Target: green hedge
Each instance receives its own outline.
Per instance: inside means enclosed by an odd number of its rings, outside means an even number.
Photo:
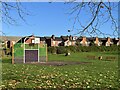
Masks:
[[[63,46],[59,47],[57,47],[56,52],[58,54],[62,54],[67,52],[67,49]]]
[[[56,47],[48,47],[48,52],[50,53],[54,53],[52,54],[56,53],[57,50]]]
[[[48,52],[50,53],[63,54],[67,52],[75,52],[73,53],[78,52],[99,52],[112,51],[120,51],[120,46],[113,45],[111,46],[66,46],[52,47],[48,47]]]

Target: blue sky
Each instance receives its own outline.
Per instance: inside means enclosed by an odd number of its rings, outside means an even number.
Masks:
[[[72,35],[77,33],[78,31],[75,30],[71,32],[68,32],[68,29],[72,29],[73,23],[74,18],[73,20],[74,15],[70,16],[72,15],[67,14],[70,8],[68,7],[71,7],[67,4],[63,4],[65,3],[61,2],[62,3],[58,2],[50,3],[46,2],[26,2],[22,3],[23,7],[25,7],[27,11],[29,11],[31,15],[27,16],[25,16],[25,18],[28,24],[25,23],[20,19],[15,11],[11,11],[11,15],[16,18],[16,19],[18,23],[17,25],[10,25],[3,23],[2,22],[2,27],[4,34],[5,32],[7,36],[27,36],[33,34],[37,36],[50,36],[54,34],[55,36],[68,35]],[[104,25],[104,26],[99,29],[107,33],[112,33],[111,27],[110,26],[110,22],[109,22]],[[82,15],[81,13],[81,21],[85,22],[86,19],[87,21],[87,14],[86,16],[84,12]],[[79,27],[78,23],[77,25],[76,24],[77,28]],[[117,18],[117,14],[115,14],[116,16]],[[79,34],[78,35],[79,37]]]

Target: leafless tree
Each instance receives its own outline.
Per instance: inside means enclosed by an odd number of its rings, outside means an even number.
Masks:
[[[7,25],[19,25],[19,21],[21,20],[26,24],[28,24],[25,18],[29,15],[30,15],[30,13],[26,8],[22,6],[21,2],[18,0],[15,1],[17,2],[4,2],[4,0],[0,0],[0,19],[1,23],[5,23]],[[6,32],[5,34],[3,30],[0,30],[0,36],[6,36]],[[0,39],[2,39],[1,37]],[[14,14],[16,15],[13,15]]]
[[[0,20],[1,24],[4,23],[7,25],[19,25],[19,21],[21,20],[22,21],[26,24],[28,24],[25,18],[29,15],[30,15],[30,13],[26,8],[22,6],[22,3],[18,0],[15,1],[17,2],[4,2],[4,0],[0,0]],[[3,31],[1,27],[0,30],[0,36],[5,36],[6,38],[7,41],[7,37],[6,36],[7,36],[5,32],[4,34],[4,29]],[[1,41],[3,39],[1,38],[0,38]],[[13,15],[14,14],[16,15]]]
[[[71,2],[66,2],[71,6],[70,9],[69,14],[73,16],[74,20],[73,26],[71,30],[72,31],[77,30],[78,32],[77,34],[83,35],[85,33],[89,34],[91,36],[96,35],[100,35],[100,34],[105,36],[108,35],[106,36],[111,36],[111,34],[107,33],[103,32],[105,31],[100,30],[100,27],[104,27],[105,23],[112,23],[107,27],[111,27],[113,31],[113,36],[118,36],[118,16],[117,16],[118,14],[118,2],[109,2],[110,1],[108,0],[108,2],[102,2],[103,1],[99,2],[94,2],[91,0],[91,2],[74,2],[77,0],[75,0]],[[83,14],[82,13],[86,14],[83,16],[87,18],[87,20],[85,24],[84,22],[86,21],[80,21],[84,19],[81,19]],[[76,26],[76,24],[79,24],[79,26]],[[105,30],[108,32],[109,32],[109,30]],[[116,13],[117,15],[115,15]]]
[[[17,21],[19,21],[15,18],[18,16],[14,17],[13,14],[13,13],[17,13],[15,14],[18,15],[20,19],[24,21],[26,23],[25,17],[30,14],[28,12],[27,10],[26,12],[26,8],[22,6],[21,2],[20,2],[17,0],[15,1],[17,2],[11,2],[13,3],[0,1],[1,5],[2,9],[1,7],[0,13],[2,14],[2,22],[5,23],[10,24],[14,25],[12,24],[17,24]]]
[[[93,2],[93,0],[92,0],[88,2],[84,2],[85,1],[83,0],[83,2],[75,2],[77,0],[69,0],[71,1],[66,3],[72,7],[70,7],[70,11],[69,14],[75,16],[74,18],[73,25],[72,29],[68,31],[71,32],[74,30],[76,30],[79,32],[75,34],[77,34],[84,35],[82,34],[86,33],[90,35],[98,35],[102,34],[103,35],[107,35],[111,36],[110,34],[106,33],[103,32],[105,31],[100,30],[100,26],[101,27],[106,23],[110,22],[111,23],[110,27],[111,27],[113,31],[113,36],[118,35],[118,17],[115,16],[118,16],[113,14],[118,12],[117,8],[118,10],[118,3],[114,2],[109,2],[110,1],[108,0],[108,2],[102,2],[103,1],[99,2]],[[5,2],[0,1],[0,2],[2,5],[2,10],[1,8],[0,12],[2,15],[2,22],[10,24],[15,24],[17,20],[12,16],[12,12],[15,11],[17,13],[21,20],[24,20],[22,21],[26,22],[25,17],[26,15],[30,15],[29,14],[26,10],[22,5],[21,3],[17,1],[13,3]],[[86,23],[83,23],[86,21],[80,21],[83,20],[81,15],[84,15],[81,13],[84,13],[85,12],[84,18],[85,16],[87,19]],[[76,26],[76,24],[79,24],[79,26]],[[109,30],[108,31],[109,33]]]

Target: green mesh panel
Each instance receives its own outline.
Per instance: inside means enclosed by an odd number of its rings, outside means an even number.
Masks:
[[[14,55],[15,57],[19,57],[24,56],[24,45],[20,43],[18,43],[14,45]]]
[[[42,45],[40,45],[39,50],[39,56],[46,56],[46,44]]]
[[[45,61],[46,59],[46,51],[47,47],[46,49],[47,45],[45,44],[35,44],[33,45],[25,44],[25,50],[28,49],[32,49],[30,50],[35,49],[39,49],[39,56],[40,61]],[[14,46],[14,55],[15,61],[16,63],[23,62],[24,52],[24,43],[16,43]],[[39,48],[38,47],[39,45]]]

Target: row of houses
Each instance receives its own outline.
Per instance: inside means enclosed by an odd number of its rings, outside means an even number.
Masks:
[[[6,47],[9,48],[16,43],[24,43],[24,39],[27,44],[28,43],[33,43],[34,39],[34,38],[38,38],[39,42],[39,43],[44,44],[46,43],[48,47],[53,46],[73,46],[77,44],[79,44],[83,46],[90,46],[94,44],[94,45],[99,46],[103,46],[101,45],[106,46],[111,46],[112,44],[119,45],[120,45],[120,39],[118,38],[112,38],[108,37],[106,38],[90,37],[80,36],[82,37],[73,36],[69,35],[71,36],[65,36],[55,37],[55,35],[53,35],[50,37],[47,36],[43,37],[41,37],[32,35],[30,36],[22,37],[16,38],[13,40],[11,39],[10,41],[9,37],[7,40],[4,40],[5,44]],[[28,39],[25,40],[25,38],[26,38]]]

